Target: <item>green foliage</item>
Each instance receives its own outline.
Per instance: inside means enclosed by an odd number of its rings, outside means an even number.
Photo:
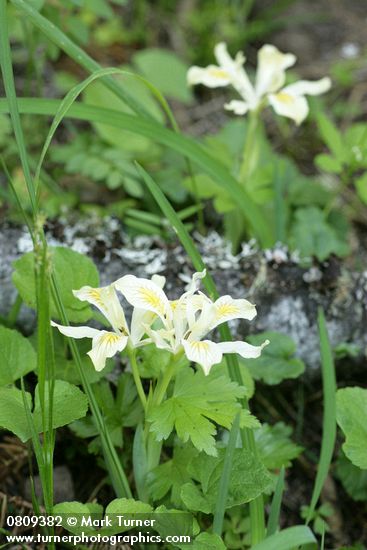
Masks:
[[[310,508],[307,506],[301,506],[301,517],[306,520],[312,522],[312,527],[314,532],[321,535],[325,532],[329,532],[330,528],[327,522],[327,519],[334,514],[334,510],[330,503],[324,503],[316,509],[312,511],[310,516]]]
[[[0,364],[0,386],[5,386],[14,382],[31,371],[36,370],[37,360],[35,351],[28,339],[15,330],[0,326],[0,347],[2,356]]]
[[[291,466],[291,461],[298,457],[304,449],[291,441],[290,437],[292,433],[292,428],[286,425],[281,421],[272,426],[264,424],[259,428],[254,431],[255,439],[259,456],[267,468],[271,470],[279,470],[282,466],[287,467]]]
[[[367,501],[367,471],[361,469],[353,464],[345,455],[342,451],[339,454],[336,465],[336,473],[348,495],[355,501]]]
[[[311,207],[298,209],[295,214],[295,221],[293,225],[290,237],[290,243],[292,248],[299,251],[301,258],[307,260],[314,256],[321,261],[327,259],[332,253],[342,257],[347,255],[349,251],[349,247],[344,237],[340,236],[336,227],[332,225],[319,208]]]
[[[256,380],[261,380],[265,383],[271,385],[279,384],[282,380],[290,378],[296,378],[304,372],[305,367],[304,362],[294,356],[296,349],[296,345],[290,337],[280,333],[267,331],[256,335],[252,335],[248,337],[248,341],[254,345],[259,345],[267,339],[271,342],[264,348],[260,357],[255,360],[251,359],[242,360],[249,370],[252,377]]]
[[[53,428],[57,428],[68,424],[74,420],[82,417],[86,414],[88,405],[86,396],[79,388],[63,381],[55,380],[53,400]],[[19,389],[12,387],[7,388],[0,388],[0,426],[15,433],[22,441],[27,441],[31,436],[26,412],[24,408],[22,393]],[[43,431],[42,418],[37,385],[35,395],[35,407],[32,416],[38,433]],[[46,414],[48,415],[49,400],[46,398]],[[27,393],[27,400],[31,406],[31,396]]]
[[[342,430],[346,438],[343,448],[344,453],[354,465],[362,469],[367,469],[367,426],[365,420],[367,416],[367,390],[359,387],[350,387],[337,390],[337,423]]]
[[[131,373],[124,373],[119,377],[115,393],[107,380],[102,380],[94,387],[96,400],[104,416],[106,425],[112,441],[115,446],[119,447],[123,447],[123,427],[127,428],[136,427],[142,418],[142,411],[140,402],[137,396],[136,388]],[[98,428],[93,421],[92,417],[88,415],[86,417],[76,421],[70,425],[71,430],[79,437],[88,439],[92,437],[89,447],[89,451],[94,454],[101,452],[101,444]]]
[[[179,100],[184,103],[189,104],[193,99],[192,94],[187,85],[186,80],[187,71],[189,66],[182,61],[174,52],[167,50],[156,48],[149,48],[136,53],[132,59],[133,63],[141,74],[162,92],[164,96]]]
[[[226,550],[226,547],[221,538],[216,534],[205,532],[199,534],[199,536],[195,538],[192,547],[193,550]]]
[[[207,377],[200,371],[195,372],[187,368],[178,373],[176,378],[172,396],[161,405],[152,409],[148,414],[148,420],[151,424],[151,430],[156,436],[157,440],[167,439],[175,427],[178,436],[184,443],[190,439],[199,451],[203,450],[208,454],[213,456],[217,455],[214,436],[216,432],[214,422],[229,429],[234,418],[240,407],[237,399],[245,395],[245,390],[222,376],[215,376],[211,374]],[[241,414],[241,426],[253,427],[257,425],[257,421],[250,414]]]
[[[96,267],[90,259],[70,249],[60,247],[50,248],[52,256],[52,261],[54,273],[60,287],[60,293],[62,300],[70,321],[77,322],[86,322],[91,316],[91,309],[87,302],[82,302],[73,296],[72,290],[76,290],[85,285],[89,285],[93,287],[97,287],[99,283],[99,277]],[[36,298],[34,272],[34,252],[29,252],[14,262],[13,282],[24,302],[29,306],[36,309]],[[51,317],[59,319],[59,312],[52,299],[51,304]]]
[[[191,476],[199,485],[192,482],[186,483],[181,488],[181,498],[188,509],[205,513],[214,513],[220,481],[222,472],[225,450],[219,449],[217,458],[202,453],[192,459],[188,466],[188,471]],[[244,449],[235,449],[232,464],[226,508],[230,508],[237,505],[246,503],[251,501],[268,489],[272,482],[269,473],[260,460],[252,453]]]

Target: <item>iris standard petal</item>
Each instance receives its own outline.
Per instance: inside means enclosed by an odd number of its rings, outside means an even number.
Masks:
[[[113,284],[105,287],[95,288],[89,286],[85,286],[78,290],[74,290],[73,293],[75,297],[82,301],[86,301],[95,306],[100,310],[115,330],[124,334],[128,333],[127,325],[123,309],[119,301]]]
[[[274,45],[265,44],[258,52],[258,61],[255,87],[256,95],[260,97],[268,93],[274,92],[281,88],[285,81],[285,70],[296,63],[296,57],[292,54],[280,52]]]
[[[130,304],[134,307],[150,311],[158,315],[164,322],[170,317],[171,313],[169,302],[165,294],[161,288],[151,280],[143,278],[139,278],[132,275],[126,275],[114,283],[115,287],[122,293]]]
[[[285,87],[282,92],[289,94],[293,96],[315,95],[319,95],[324,93],[328,91],[331,87],[332,83],[330,77],[325,77],[315,81],[300,80]]]

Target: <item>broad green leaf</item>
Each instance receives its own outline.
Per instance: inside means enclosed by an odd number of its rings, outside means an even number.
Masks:
[[[191,102],[193,98],[192,94],[187,84],[186,76],[189,66],[182,61],[174,52],[158,48],[150,48],[138,52],[133,56],[132,61],[142,75],[161,91],[163,95],[179,100],[187,104]]]
[[[344,169],[340,161],[336,158],[326,154],[318,154],[315,159],[315,163],[317,167],[326,172],[338,174]]]
[[[205,513],[213,513],[215,509],[225,453],[225,448],[218,451],[219,458],[208,456],[203,453],[192,459],[188,467],[188,472],[194,480],[200,483],[200,487],[191,482],[182,486],[181,497],[186,506],[193,511],[201,511]],[[244,449],[235,449],[230,476],[226,508],[250,502],[259,496],[271,486],[272,480],[267,470],[260,460],[251,452]]]
[[[346,491],[353,500],[358,501],[367,501],[367,470],[363,470],[356,466],[345,456],[341,451],[336,464],[336,473]]]
[[[367,173],[366,171],[363,175],[355,179],[354,184],[355,185],[358,196],[363,203],[367,205]]]
[[[70,321],[77,322],[86,322],[91,316],[91,307],[85,302],[83,302],[74,297],[72,291],[80,288],[85,285],[89,285],[93,287],[97,287],[99,283],[99,277],[96,267],[90,259],[70,249],[62,247],[50,248],[54,273],[59,285],[60,294]],[[32,308],[36,308],[36,297],[34,273],[34,256],[33,252],[29,252],[14,262],[13,282],[24,302]],[[51,304],[51,317],[59,319],[59,312],[52,299]]]
[[[122,532],[131,530],[131,526],[123,526],[119,527],[118,524],[117,515],[126,516],[126,519],[149,519],[153,510],[152,506],[147,503],[132,499],[122,498],[118,498],[109,503],[105,511],[105,516],[110,516],[112,521],[115,525],[111,528],[103,529],[103,532],[109,532],[113,530],[115,532]]]
[[[172,459],[167,461],[153,469],[148,475],[148,483],[152,499],[155,500],[160,500],[166,496],[170,490],[170,500],[174,506],[178,507],[182,505],[181,494],[181,487],[186,483],[192,480],[187,470],[187,466],[191,459],[199,453],[193,446],[187,444],[184,446],[175,446]]]
[[[312,207],[298,209],[295,213],[295,220],[291,229],[290,244],[293,249],[299,251],[302,258],[310,258],[315,255],[321,261],[325,260],[329,255],[333,253],[339,256],[344,256],[348,253],[349,249],[347,242],[339,237],[335,228],[326,221],[324,215],[320,209]]]
[[[196,534],[198,530],[196,522],[193,516],[189,512],[171,508],[167,509],[163,504],[154,510],[154,528],[161,536],[164,539],[169,536],[176,536],[177,534],[189,536],[192,538],[194,534]],[[184,549],[187,545],[176,545]]]
[[[309,527],[300,525],[298,526],[294,526],[283,530],[267,538],[261,542],[251,547],[251,550],[293,550],[300,547],[302,545],[316,545],[317,541]]]
[[[333,123],[327,116],[323,114],[319,114],[317,118],[318,125],[321,136],[324,141],[330,150],[333,154],[339,161],[343,161],[345,157],[345,149],[341,132],[339,131]]]
[[[247,359],[243,361],[249,370],[252,376],[256,380],[261,380],[267,384],[272,385],[279,384],[283,379],[296,378],[304,372],[305,367],[304,362],[294,356],[296,350],[296,346],[294,342],[290,337],[280,333],[267,331],[259,334],[249,336],[248,341],[254,345],[259,345],[267,339],[271,342],[264,348],[260,357],[256,359]]]
[[[103,513],[103,507],[96,503],[88,503],[84,504],[76,501],[57,503],[53,508],[53,516],[61,515],[62,519],[62,524],[64,529],[75,534],[79,534],[83,532],[88,535],[95,534],[95,528],[84,525],[81,524],[84,517],[86,521],[90,517],[93,519],[98,520],[102,519]],[[76,518],[77,522],[75,526],[66,522],[69,517]]]
[[[0,427],[13,432],[21,441],[25,442],[30,436],[28,421],[24,408],[23,398],[21,390],[14,388],[0,388]],[[30,393],[25,393],[30,407],[32,401]]]
[[[367,469],[367,424],[366,420],[367,416],[367,389],[356,387],[338,389],[336,398],[337,410],[337,423],[344,433],[346,440],[342,447],[345,454],[354,465],[362,469]]]
[[[260,457],[267,468],[273,470],[279,470],[282,466],[287,467],[291,466],[291,461],[299,456],[304,448],[292,442],[290,438],[292,432],[292,428],[285,425],[282,421],[272,426],[264,424],[258,429],[254,431],[256,446]]]
[[[124,130],[115,128],[107,124],[93,123],[99,134],[106,142],[125,151],[131,151],[138,155],[149,151],[149,155],[152,155],[150,149],[157,147],[147,138]],[[101,107],[106,107],[114,109],[121,112],[131,114],[132,110],[119,98],[111,91],[106,89],[103,83],[95,82],[85,89],[83,94],[86,104]],[[118,75],[113,78],[117,83],[124,85],[135,98],[144,105],[153,117],[159,122],[163,122],[164,118],[156,102],[144,84],[132,76],[126,76]],[[131,68],[126,66],[122,68],[131,72]]]
[[[175,427],[178,436],[184,443],[190,439],[199,451],[203,450],[208,454],[216,456],[215,438],[216,428],[213,422],[229,428],[240,406],[236,399],[245,395],[245,390],[223,376],[210,375],[206,377],[200,369],[196,373],[188,368],[182,370],[176,377],[173,395],[162,404],[152,409],[148,415],[148,419],[151,424],[151,430],[158,440],[167,439]]]
[[[213,533],[203,532],[195,539],[192,546],[192,550],[226,550],[226,546],[224,545],[223,541],[219,535]]]
[[[86,415],[88,407],[88,401],[86,395],[77,387],[65,381],[55,379],[53,399],[53,427],[56,428],[66,425]],[[39,390],[37,385],[35,395],[35,407],[33,415],[36,426],[41,433],[42,430],[42,417],[39,396]],[[45,393],[46,411],[48,410],[47,406],[48,402],[48,387],[46,384]]]
[[[21,334],[15,330],[0,326],[0,348],[1,352],[0,373],[0,386],[4,386],[12,383],[29,372],[35,370],[37,365],[37,358],[35,350],[29,341]]]

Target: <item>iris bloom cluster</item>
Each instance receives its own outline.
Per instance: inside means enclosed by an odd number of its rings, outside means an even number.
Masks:
[[[234,59],[228,54],[226,43],[220,43],[215,46],[214,54],[218,65],[210,65],[205,68],[194,66],[189,69],[187,79],[190,85],[201,84],[211,88],[231,86],[236,90],[241,99],[235,99],[226,104],[225,108],[232,111],[238,115],[243,115],[250,111],[255,111],[268,104],[272,106],[277,114],[293,119],[298,125],[306,118],[309,111],[306,95],[319,95],[329,90],[331,86],[331,78],[325,77],[316,81],[301,80],[291,84],[284,86],[286,78],[286,69],[294,65],[297,57],[290,53],[282,53],[273,45],[264,45],[258,52],[258,62],[254,85],[250,80],[244,67],[246,60],[242,52],[238,52]]]
[[[112,330],[100,330],[86,326],[78,327],[64,326],[51,322],[63,335],[74,338],[92,338],[92,348],[88,353],[97,371],[103,370],[107,359],[127,348],[136,348],[153,343],[157,348],[170,351],[174,356],[184,353],[189,360],[200,365],[207,376],[214,364],[220,363],[224,354],[236,353],[245,358],[257,358],[268,341],[259,346],[254,346],[242,341],[234,341],[217,343],[205,337],[221,323],[235,319],[252,320],[256,314],[256,307],[245,299],[233,299],[229,294],[213,301],[199,290],[200,279],[206,276],[204,271],[194,274],[188,289],[178,300],[169,300],[163,289],[165,278],[155,275],[151,280],[130,275],[124,276],[108,286],[99,288],[85,286],[73,292],[76,297],[97,307],[111,325]],[[117,292],[121,293],[133,309],[130,326],[128,326]]]

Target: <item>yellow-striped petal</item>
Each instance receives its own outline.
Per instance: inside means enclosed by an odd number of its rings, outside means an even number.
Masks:
[[[128,341],[128,337],[124,335],[119,335],[115,333],[106,331],[99,331],[99,334],[94,337],[93,340],[92,349],[88,353],[92,361],[96,371],[101,371],[105,366],[107,358],[113,357],[117,352],[121,352],[126,346]]]
[[[115,331],[120,332],[123,334],[128,334],[127,324],[123,310],[117,296],[113,284],[105,287],[95,288],[89,286],[85,286],[78,290],[74,290],[73,293],[75,297],[82,301],[86,301],[97,307],[111,324]]]
[[[210,329],[214,328],[220,324],[235,319],[242,319],[251,320],[255,317],[257,313],[255,305],[244,299],[233,299],[230,295],[225,295],[218,299],[214,304],[214,318],[211,324]]]
[[[192,341],[182,340],[182,345],[183,345],[186,357],[191,361],[199,364],[203,369],[205,375],[208,375],[213,365],[221,362],[222,358],[222,352],[219,346],[215,343],[208,340],[198,341]]]
[[[116,288],[122,293],[130,304],[137,308],[143,309],[155,313],[164,321],[171,316],[171,310],[168,299],[162,289],[152,281],[148,279],[136,277],[132,275],[126,275],[114,283]]]

